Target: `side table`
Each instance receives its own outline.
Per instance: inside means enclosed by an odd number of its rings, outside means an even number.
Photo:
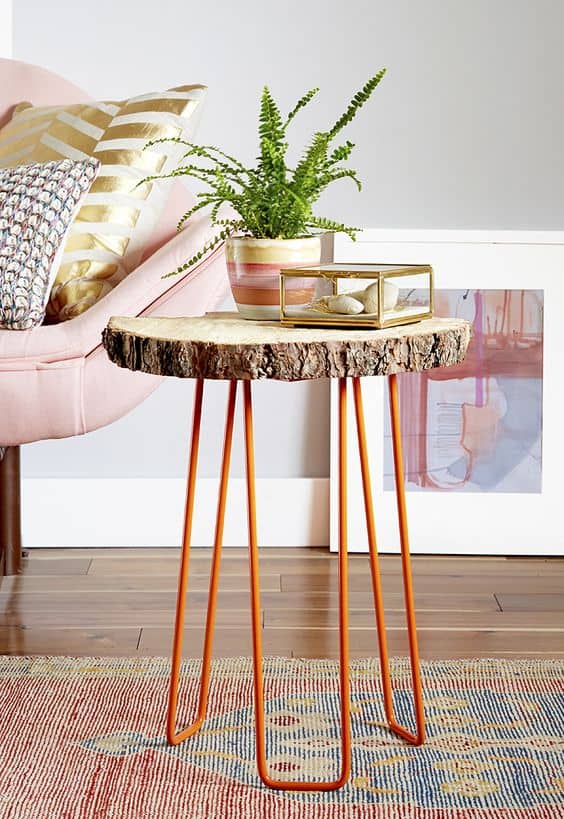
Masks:
[[[196,379],[184,522],[168,706],[167,737],[170,744],[177,745],[198,731],[206,715],[215,617],[237,390],[242,381],[244,411],[254,682],[257,769],[264,784],[274,789],[325,791],[340,789],[350,777],[351,757],[347,551],[347,457],[346,424],[348,378],[352,382],[380,660],[385,715],[391,731],[413,745],[423,744],[425,731],[408,536],[398,398],[396,374],[454,365],[464,360],[471,333],[469,323],[458,319],[430,319],[417,324],[380,330],[350,330],[310,328],[285,328],[274,322],[250,322],[230,313],[217,313],[195,318],[112,318],[102,336],[110,360],[122,367],[159,375]],[[339,619],[341,738],[342,751],[340,776],[329,782],[276,781],[268,774],[265,726],[258,546],[257,539],[252,396],[252,380],[272,379],[289,382],[317,378],[339,378]],[[360,378],[366,376],[388,376],[390,407],[403,580],[409,642],[416,732],[397,723],[394,713],[365,428]],[[230,380],[227,408],[197,716],[192,724],[178,731],[176,721],[192,523],[194,507],[204,382],[208,379]]]

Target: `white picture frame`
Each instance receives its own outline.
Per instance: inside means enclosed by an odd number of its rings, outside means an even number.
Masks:
[[[412,552],[432,554],[541,555],[553,556],[564,555],[564,397],[562,355],[562,334],[564,327],[564,232],[497,231],[364,230],[355,244],[348,237],[335,236],[334,257],[337,262],[428,263],[434,267],[436,288],[544,290],[542,456],[542,489],[539,493],[411,491],[406,494]],[[399,552],[399,543],[394,491],[383,489],[384,454],[385,378],[366,378],[362,381],[379,549],[383,552]],[[352,394],[351,389],[348,405],[348,442],[349,551],[367,552],[367,546]],[[331,414],[330,547],[333,552],[338,549],[338,476],[336,383],[332,383]]]

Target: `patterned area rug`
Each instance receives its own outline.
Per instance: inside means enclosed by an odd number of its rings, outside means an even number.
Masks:
[[[208,719],[198,735],[175,748],[168,747],[163,736],[169,662],[159,659],[0,658],[0,818],[5,819],[146,818],[163,819],[326,819],[380,819],[416,819],[564,817],[564,662],[540,661],[509,662],[493,660],[423,663],[428,740],[423,748],[408,747],[388,733],[383,721],[377,661],[361,660],[353,662],[353,772],[349,785],[333,794],[273,792],[261,785],[255,769],[251,663],[248,659],[215,661]],[[286,778],[335,777],[339,758],[337,665],[334,661],[266,660],[269,764],[273,775]],[[398,717],[410,721],[409,666],[403,661],[393,662]],[[199,663],[186,663],[182,699],[185,718],[197,692]]]

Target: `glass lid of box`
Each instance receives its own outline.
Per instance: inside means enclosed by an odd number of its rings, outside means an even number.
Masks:
[[[290,274],[294,273],[307,272],[323,274],[339,274],[353,276],[361,274],[387,273],[391,271],[404,271],[410,269],[423,270],[428,269],[429,265],[418,265],[396,264],[383,263],[379,264],[375,263],[329,263],[288,269],[283,272]]]
[[[431,317],[433,313],[433,271],[430,265],[416,264],[361,263],[332,263],[306,267],[298,267],[281,270],[280,279],[280,316],[282,324],[297,326],[319,325],[381,328],[410,323]]]

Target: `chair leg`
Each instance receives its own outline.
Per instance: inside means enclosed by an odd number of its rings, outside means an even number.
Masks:
[[[206,715],[218,585],[224,526],[224,522],[232,444],[237,381],[230,382],[225,429],[222,463],[208,601],[198,708],[195,720],[181,731],[177,731],[176,722],[179,682],[182,658],[183,636],[189,568],[189,559],[196,483],[204,381],[198,380],[196,386],[186,497],[183,539],[178,588],[167,720],[167,738],[170,745],[177,745],[198,731]]]
[[[406,608],[416,727],[416,734],[397,723],[394,713],[392,688],[389,667],[389,662],[381,581],[378,556],[370,475],[368,459],[363,405],[360,378],[353,378],[353,387],[358,440],[369,549],[371,575],[374,599],[379,648],[385,714],[391,731],[413,745],[422,745],[425,738],[424,714],[412,582],[406,508],[397,380],[395,375],[390,375],[389,380],[390,408],[397,502],[400,536],[403,583]]]
[[[10,446],[3,449],[3,455],[0,459],[0,574],[13,575],[22,572],[21,506],[20,479],[20,446]]]
[[[293,791],[331,791],[342,787],[350,777],[351,761],[350,697],[348,633],[348,598],[346,516],[346,398],[347,382],[342,377],[339,381],[339,514],[340,518],[339,571],[339,617],[341,726],[342,748],[341,773],[337,779],[327,782],[315,782],[284,781],[273,779],[268,772],[266,752],[264,698],[262,663],[261,609],[256,513],[253,428],[251,384],[248,380],[243,383],[248,511],[249,551],[251,590],[252,636],[253,646],[256,744],[257,763],[259,775],[264,784],[273,789]]]

